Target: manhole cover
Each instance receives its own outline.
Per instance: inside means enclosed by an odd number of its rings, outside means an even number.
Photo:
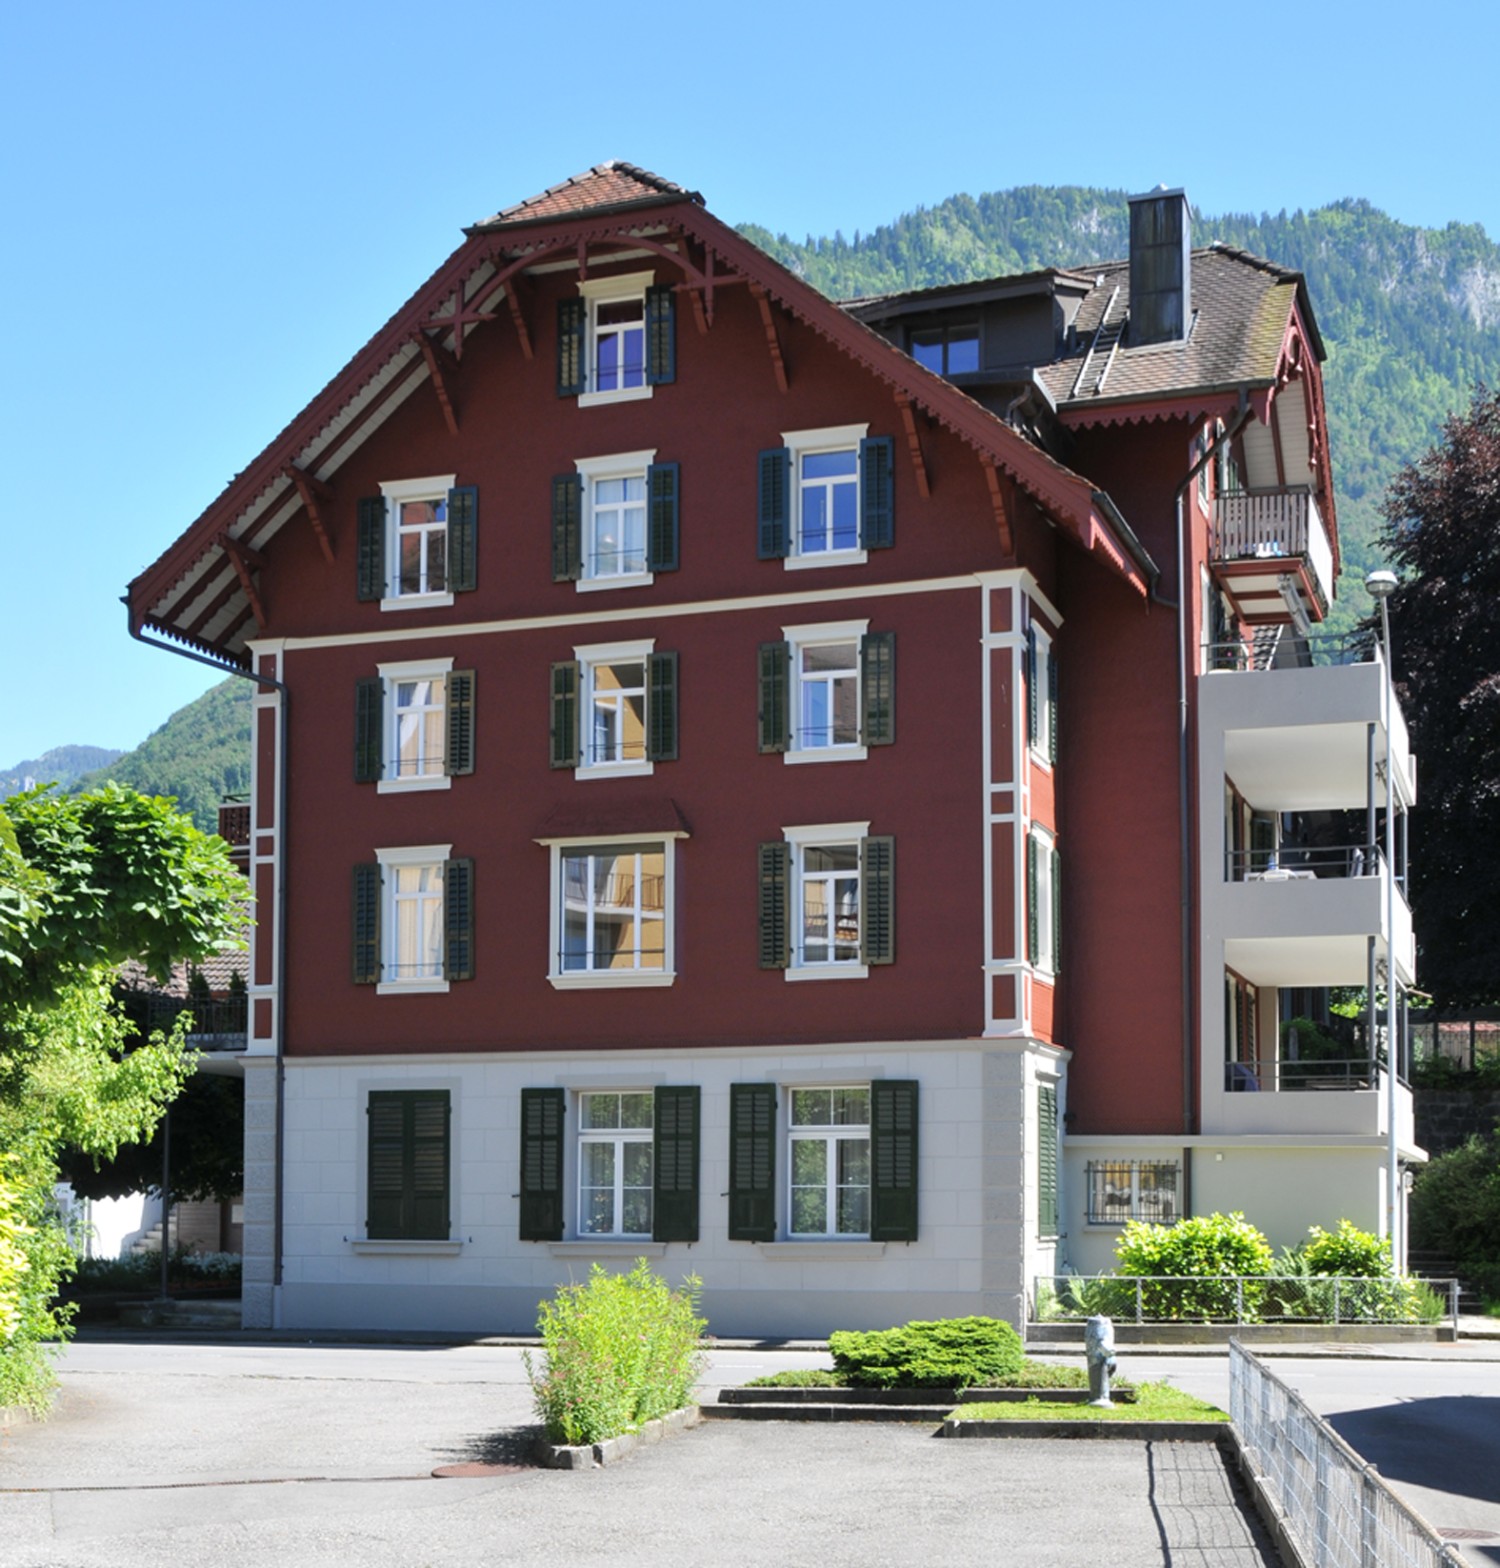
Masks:
[[[1497,1538],[1496,1532],[1479,1529],[1460,1527],[1450,1528],[1438,1527],[1438,1533],[1444,1540],[1488,1540]]]
[[[432,1472],[433,1478],[470,1478],[502,1476],[520,1473],[532,1467],[517,1464],[472,1462],[462,1463],[437,1467]]]

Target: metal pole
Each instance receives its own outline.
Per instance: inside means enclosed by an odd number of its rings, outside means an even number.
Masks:
[[[1380,595],[1383,652],[1386,666],[1384,683],[1386,772],[1385,873],[1387,963],[1387,1045],[1388,1183],[1387,1226],[1394,1266],[1398,1272],[1405,1272],[1405,1237],[1398,1232],[1399,1208],[1398,1189],[1400,1180],[1397,1123],[1396,996],[1397,984],[1394,935],[1395,891],[1395,809],[1393,733],[1394,681],[1387,596]]]
[[[169,1273],[170,1251],[169,1229],[170,1209],[170,1105],[163,1113],[162,1124],[161,1220],[160,1280],[161,1295],[164,1300],[169,1296]]]

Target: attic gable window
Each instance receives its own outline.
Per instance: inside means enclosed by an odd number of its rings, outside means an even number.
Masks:
[[[579,299],[560,301],[558,343],[558,395],[577,396],[580,407],[651,397],[654,386],[675,381],[675,296],[672,288],[654,285],[651,271],[584,280],[578,284]]]

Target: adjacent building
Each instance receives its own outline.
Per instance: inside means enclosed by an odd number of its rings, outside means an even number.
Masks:
[[[1415,1160],[1407,1090],[1389,1093],[1379,1018],[1329,1047],[1328,988],[1411,984],[1411,924],[1379,845],[1413,798],[1412,761],[1382,666],[1313,660],[1339,559],[1316,327],[1301,276],[1235,250],[1193,250],[1180,191],[1134,201],[1129,260],[834,305],[710,214],[699,196],[626,163],[604,164],[485,220],[322,392],[129,589],[133,632],[256,677],[250,876],[257,898],[246,1075],[246,1323],[524,1330],[557,1283],[645,1254],[670,1277],[696,1271],[715,1332],[798,1335],[975,1311],[1021,1320],[1039,1276],[1107,1267],[1123,1222],[1241,1207],[1282,1243],[1342,1217],[1385,1228],[1390,1147]]]

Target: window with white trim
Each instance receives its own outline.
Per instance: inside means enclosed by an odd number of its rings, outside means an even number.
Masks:
[[[450,788],[452,776],[473,772],[475,672],[453,670],[451,656],[441,659],[380,664],[375,677],[355,682],[355,782],[376,781],[379,793]]]
[[[580,1236],[649,1238],[652,1234],[654,1103],[653,1091],[638,1092],[587,1092],[579,1095],[577,1232]]]
[[[587,309],[586,386],[580,397],[580,406],[650,397],[653,389],[647,373],[646,291],[654,274],[643,272],[582,281],[578,289]]]
[[[473,974],[473,860],[452,858],[449,844],[376,849],[374,862],[354,866],[353,925],[353,977],[357,983],[374,983],[379,994],[418,991],[446,991],[450,980],[470,979]]]
[[[1026,636],[1026,670],[1028,690],[1027,729],[1031,752],[1037,762],[1050,766],[1057,761],[1057,660],[1052,638],[1034,619],[1028,625]]]
[[[833,429],[784,433],[782,438],[791,454],[792,479],[791,546],[789,562],[801,560],[817,565],[831,557],[864,560],[860,527],[860,443],[868,433],[868,424]]]
[[[649,642],[590,658],[588,649],[574,649],[579,658],[583,690],[584,723],[580,767],[587,770],[648,771],[652,768],[647,756],[646,720],[647,662],[654,645]]]
[[[452,604],[449,568],[449,520],[450,498],[456,475],[438,477],[381,483],[380,489],[387,507],[386,544],[386,601],[402,601],[404,608],[419,602],[427,604]]]
[[[1086,1167],[1087,1223],[1095,1225],[1122,1226],[1134,1219],[1164,1225],[1173,1225],[1181,1213],[1179,1194],[1180,1165],[1175,1161],[1140,1161],[1123,1159],[1090,1161]]]
[[[647,558],[647,505],[646,470],[654,462],[655,450],[578,461],[576,467],[583,480],[583,580],[605,585],[626,578],[637,582],[650,582]]]
[[[552,841],[552,949],[548,980],[558,989],[587,986],[668,985],[673,981],[673,905],[674,835],[649,839],[612,838],[597,842]]]
[[[792,651],[791,672],[793,695],[790,751],[799,753],[839,751],[847,754],[856,750],[863,756],[860,692],[860,640],[868,626],[867,621],[825,637],[789,629],[786,633]]]
[[[1026,838],[1027,945],[1027,959],[1042,974],[1054,974],[1058,971],[1060,954],[1060,861],[1053,837],[1047,830],[1033,824]]]
[[[784,842],[760,845],[760,967],[783,969],[787,980],[864,978],[870,966],[894,962],[894,840],[888,836],[869,836],[867,822],[792,827],[783,830]]]
[[[759,751],[782,752],[787,763],[866,759],[869,748],[894,742],[895,633],[887,631],[870,634],[867,620],[783,628],[784,642],[764,644],[759,648]]]
[[[866,1085],[819,1088],[791,1088],[788,1092],[788,1233],[792,1238],[862,1237],[870,1234],[871,1174],[871,1129],[870,1086]]]

